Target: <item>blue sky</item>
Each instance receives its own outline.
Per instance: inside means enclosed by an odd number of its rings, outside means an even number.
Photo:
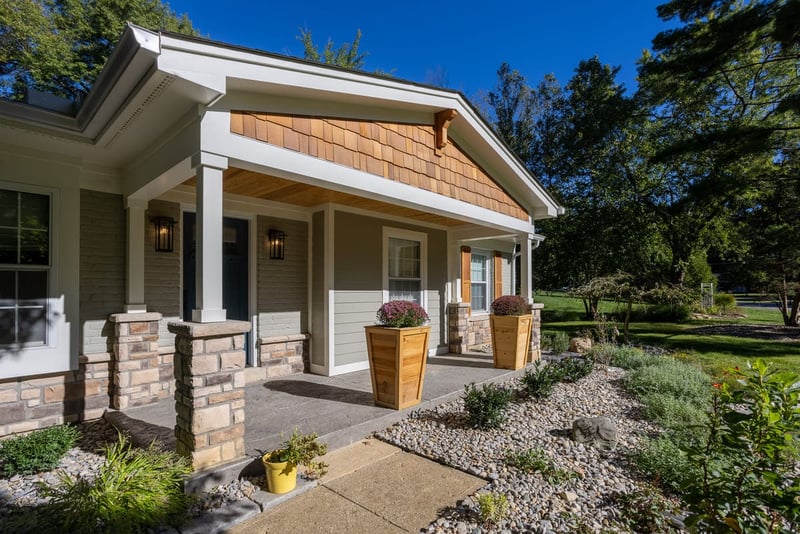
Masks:
[[[537,84],[546,73],[554,73],[562,85],[567,82],[579,61],[597,55],[605,63],[622,67],[619,78],[631,92],[635,89],[635,62],[657,33],[667,27],[656,15],[656,6],[667,0],[575,0],[571,1],[507,0],[503,2],[452,2],[413,0],[386,2],[295,0],[277,2],[230,0],[224,2],[205,0],[170,0],[169,5],[178,13],[187,13],[201,35],[218,41],[301,57],[304,49],[297,39],[301,28],[309,28],[320,49],[330,37],[336,45],[352,41],[358,28],[362,31],[361,51],[368,52],[365,69],[371,71],[380,70],[411,81],[428,82],[432,72],[443,72],[448,86],[471,97],[495,87],[497,69],[503,61],[522,73],[531,85]]]

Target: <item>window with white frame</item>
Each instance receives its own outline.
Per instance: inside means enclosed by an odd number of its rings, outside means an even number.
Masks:
[[[384,287],[386,300],[409,300],[424,306],[423,300],[425,269],[426,245],[425,234],[403,230],[384,228]]]
[[[487,252],[477,251],[473,251],[471,255],[470,268],[470,281],[471,285],[470,294],[470,303],[472,311],[488,311],[489,304],[491,301],[491,271],[490,256]]]
[[[47,344],[47,300],[50,263],[50,195],[0,189],[0,346],[34,346]]]

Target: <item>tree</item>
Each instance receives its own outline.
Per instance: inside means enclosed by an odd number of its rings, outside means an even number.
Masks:
[[[22,99],[26,87],[50,93],[77,101],[87,94],[105,65],[128,21],[151,29],[158,29],[193,35],[197,33],[185,14],[178,16],[165,4],[158,0],[0,0],[0,96],[16,100]]]
[[[797,324],[791,296],[800,282],[800,255],[794,253],[797,203],[796,187],[800,176],[798,161],[800,146],[800,77],[796,76],[800,57],[800,0],[673,0],[658,7],[659,16],[666,20],[676,19],[683,25],[657,35],[653,42],[654,54],[646,54],[639,65],[642,93],[663,133],[653,159],[685,182],[681,203],[705,203],[718,213],[728,213],[741,230],[727,236],[738,235],[743,244],[732,246],[746,251],[738,263],[746,262],[747,279],[759,279],[775,290],[782,307],[786,324]]]
[[[300,29],[300,36],[296,37],[304,44],[304,59],[317,62],[354,70],[362,70],[364,66],[367,53],[360,53],[358,51],[362,34],[360,28],[356,33],[353,43],[344,43],[338,48],[334,48],[334,42],[329,38],[326,45],[321,54],[315,44],[314,44],[311,31],[307,29]]]

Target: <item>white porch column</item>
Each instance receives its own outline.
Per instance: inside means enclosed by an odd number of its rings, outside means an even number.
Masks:
[[[529,302],[533,302],[531,290],[532,290],[532,235],[528,234],[520,234],[519,239],[521,248],[520,253],[520,294]]]
[[[144,257],[145,235],[145,214],[148,204],[148,200],[136,198],[127,198],[125,202],[127,226],[126,297],[124,312],[129,313],[142,313],[147,311],[144,297],[144,272],[145,268]]]
[[[197,246],[196,261],[196,299],[197,309],[192,310],[192,321],[203,323],[226,321],[226,311],[223,307],[223,181],[223,170],[227,168],[227,158],[208,153],[202,152],[192,158],[193,166],[196,170],[197,186],[196,242]]]

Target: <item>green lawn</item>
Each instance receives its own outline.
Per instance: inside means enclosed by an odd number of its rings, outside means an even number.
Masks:
[[[729,367],[745,365],[747,361],[760,358],[778,367],[800,372],[800,341],[782,342],[749,337],[711,334],[697,331],[698,327],[713,325],[740,324],[771,325],[782,326],[780,311],[772,308],[743,308],[744,318],[693,320],[680,323],[654,322],[635,322],[630,325],[631,343],[659,346],[684,353],[687,359],[699,362],[709,373],[716,374]],[[595,322],[583,319],[584,309],[581,300],[553,293],[535,296],[535,300],[544,304],[542,323],[543,334],[563,331],[571,335],[582,330],[589,330],[595,327]],[[614,302],[601,302],[600,313],[611,314],[618,308]],[[617,326],[623,328],[621,322]]]

